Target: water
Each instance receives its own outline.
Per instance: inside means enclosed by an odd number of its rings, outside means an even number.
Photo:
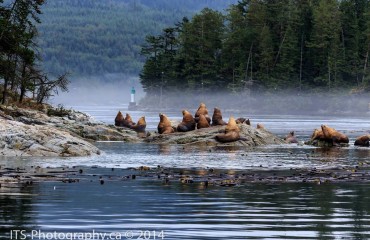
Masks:
[[[160,181],[139,180],[135,181],[107,182],[103,185],[97,184],[96,177],[94,182],[87,181],[78,184],[44,183],[25,190],[31,196],[0,196],[1,209],[0,218],[2,225],[0,232],[9,239],[9,229],[24,229],[29,233],[33,230],[62,233],[77,232],[97,232],[104,233],[119,232],[123,235],[130,231],[138,238],[140,231],[164,232],[165,239],[357,239],[368,239],[370,235],[370,186],[366,184],[353,185],[349,184],[327,184],[323,185],[303,184],[254,184],[233,188],[211,187],[207,189],[201,188],[197,185],[182,185],[177,182],[165,187]]]
[[[146,234],[147,239],[161,239],[164,233],[164,239],[370,239],[370,185],[366,183],[329,183],[318,185],[310,183],[291,183],[269,184],[254,183],[228,188],[216,186],[205,188],[198,184],[185,185],[175,181],[166,186],[159,179],[139,178],[134,181],[108,181],[103,185],[99,185],[98,176],[112,174],[120,176],[126,171],[119,170],[143,165],[154,167],[158,165],[177,168],[208,169],[237,169],[242,171],[265,170],[284,170],[292,168],[306,169],[317,168],[353,167],[362,162],[368,162],[370,154],[369,148],[358,148],[353,146],[337,149],[322,149],[306,146],[289,145],[260,147],[251,149],[235,148],[224,148],[212,149],[154,145],[150,144],[129,144],[117,142],[96,144],[104,151],[104,155],[85,158],[0,158],[1,167],[23,167],[39,165],[43,167],[76,166],[84,166],[91,175],[81,179],[81,183],[69,184],[57,182],[46,182],[15,189],[10,194],[0,190],[0,236],[10,240],[10,230],[23,229],[28,235],[34,230],[63,233],[82,232],[116,233],[126,239],[132,235],[133,239],[138,239],[141,231]],[[251,116],[252,124],[263,123],[267,129],[281,136],[294,129],[301,140],[307,140],[313,129],[324,123],[347,133],[353,143],[355,137],[369,131],[369,121],[365,118],[344,118],[320,116]],[[79,106],[75,108],[88,112],[98,120],[112,123],[118,110],[126,111],[124,106],[105,107],[93,106]],[[158,113],[144,113],[139,111],[130,113],[135,120],[142,115],[146,116],[149,129],[155,129],[158,122]],[[181,119],[181,111],[165,113],[173,119]],[[116,169],[113,174],[111,167]]]
[[[292,168],[332,168],[344,166],[353,166],[370,158],[370,152],[368,148],[349,147],[337,149],[323,149],[306,146],[289,145],[260,147],[249,149],[240,148],[214,149],[197,148],[191,147],[158,145],[152,144],[128,144],[120,142],[101,143],[95,144],[104,152],[101,156],[65,158],[51,157],[24,157],[0,158],[0,164],[10,167],[25,167],[30,166],[53,167],[65,166],[69,167],[81,165],[82,166],[95,166],[112,168],[125,168],[136,167],[144,165],[151,167],[155,167],[159,165],[174,168],[204,168],[227,169],[246,169],[251,170],[255,169],[278,170],[282,170]]]

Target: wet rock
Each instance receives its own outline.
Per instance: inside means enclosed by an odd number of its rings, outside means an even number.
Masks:
[[[144,141],[149,143],[166,144],[192,144],[196,145],[217,146],[257,146],[271,144],[284,144],[284,141],[275,135],[271,133],[265,129],[257,129],[245,124],[239,124],[240,132],[240,136],[241,140],[235,142],[227,143],[220,143],[216,141],[215,136],[225,131],[225,126],[215,126],[208,128],[202,129],[181,133],[178,132],[176,133],[164,135],[157,134],[153,134],[145,139]]]

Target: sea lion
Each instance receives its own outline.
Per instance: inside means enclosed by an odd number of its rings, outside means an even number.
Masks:
[[[321,128],[324,135],[325,140],[335,143],[349,143],[349,140],[347,136],[342,133],[339,132],[333,128],[329,127],[325,125],[321,125]]]
[[[205,104],[203,103],[201,103],[199,107],[194,116],[194,118],[196,122],[197,123],[198,123],[200,115],[204,115],[208,122],[209,124],[211,121],[211,119],[208,114],[208,111]]]
[[[115,119],[115,126],[123,126],[124,118],[122,113],[120,112],[122,111],[119,111],[116,116]]]
[[[185,132],[195,130],[196,124],[196,123],[191,113],[186,110],[183,110],[182,112],[183,116],[183,120],[182,121],[177,127],[177,131],[180,132]]]
[[[232,142],[240,140],[240,133],[239,135],[240,130],[236,123],[235,119],[231,116],[229,119],[229,121],[225,129],[225,133],[217,135],[216,136],[216,140],[220,142],[225,143]]]
[[[216,107],[215,109],[214,107],[214,112],[212,118],[212,126],[223,125],[227,125],[227,124],[222,118],[222,114],[220,109]]]
[[[251,124],[249,119],[243,118],[238,118],[237,120],[236,118],[236,122],[237,124],[241,124],[245,123],[245,124],[250,126]]]
[[[359,137],[355,140],[354,145],[357,146],[364,146],[369,147],[370,135],[364,135]]]
[[[240,129],[236,123],[236,122],[233,116],[230,116],[229,121],[225,129],[225,133],[232,132],[232,131],[239,132],[240,132]]]
[[[296,132],[292,131],[283,139],[287,142],[285,143],[298,143],[298,141],[296,137],[295,138],[295,133]]]
[[[130,115],[131,114],[126,113],[126,115],[125,119],[126,123],[128,126],[126,127],[129,127],[135,125],[135,121],[134,123]]]
[[[169,120],[165,114],[159,113],[160,121],[157,128],[159,134],[169,134],[174,132],[174,129],[172,128],[170,120]]]
[[[206,128],[210,127],[209,121],[208,120],[205,115],[201,114],[200,114],[198,118],[199,118],[197,125],[197,129]]]
[[[126,114],[126,118],[123,118],[123,116],[121,112],[119,111],[117,115],[116,114],[115,122],[115,126],[124,127],[130,128],[132,126],[136,124],[132,121],[130,114]]]
[[[130,128],[139,133],[145,133],[146,125],[145,117],[144,116],[142,117],[138,120],[137,124],[131,126]]]
[[[258,123],[256,128],[259,129],[265,129],[264,125],[259,123]]]
[[[314,129],[314,131],[311,137],[311,141],[318,140],[324,140],[324,138],[325,138],[323,133],[321,129]]]

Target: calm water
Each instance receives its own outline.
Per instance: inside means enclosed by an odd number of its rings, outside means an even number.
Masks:
[[[271,185],[263,184],[256,184],[233,188],[211,187],[203,190],[195,185],[182,185],[175,183],[165,187],[160,181],[137,180],[133,181],[110,182],[100,185],[96,180],[92,182],[87,181],[76,184],[44,183],[22,191],[33,195],[31,196],[0,196],[1,209],[0,214],[1,227],[0,232],[9,239],[9,229],[25,229],[29,232],[40,229],[44,232],[107,232],[119,232],[123,234],[128,231],[133,231],[137,240],[139,232],[147,230],[159,232],[164,231],[165,239],[296,239],[370,239],[370,186],[345,184],[336,185],[288,184]]]
[[[339,149],[318,149],[314,147],[291,145],[260,147],[249,150],[243,149],[214,149],[190,148],[179,146],[160,146],[156,145],[115,143],[96,143],[105,152],[101,156],[85,158],[0,158],[1,167],[21,167],[35,165],[56,167],[61,166],[85,166],[91,175],[74,184],[67,184],[56,182],[42,183],[14,190],[12,194],[0,191],[0,236],[10,240],[10,230],[23,229],[29,234],[34,230],[63,233],[80,232],[120,233],[125,240],[133,234],[133,239],[138,239],[140,231],[149,231],[141,239],[155,239],[162,239],[162,230],[166,239],[370,239],[370,185],[357,183],[337,184],[330,183],[318,185],[305,183],[259,184],[250,184],[228,188],[214,186],[204,189],[199,184],[185,185],[175,182],[166,186],[159,180],[140,178],[134,181],[108,181],[103,185],[99,185],[97,175],[112,174],[111,167],[116,168],[114,174],[121,175],[119,168],[137,167],[143,165],[154,167],[160,165],[168,167],[205,169],[209,168],[250,170],[257,169],[262,170],[298,168],[329,168],[345,166],[354,166],[361,162],[369,162],[370,152],[369,148],[357,148],[352,146]],[[282,136],[292,129],[296,131],[301,140],[306,140],[313,129],[324,123],[347,133],[353,142],[355,137],[370,130],[370,124],[366,117],[362,118],[311,117],[299,116],[250,116],[253,125],[259,122],[264,124],[267,129]],[[76,108],[90,113],[98,120],[111,123],[120,107],[81,106]],[[159,118],[156,113],[131,112],[135,121],[140,115],[146,115],[149,129],[155,129]],[[181,119],[181,113],[166,113],[173,119]],[[108,167],[106,168],[89,168],[92,166]]]

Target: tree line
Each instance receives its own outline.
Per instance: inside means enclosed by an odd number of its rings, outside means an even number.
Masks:
[[[323,92],[334,92],[340,89],[353,89],[354,92],[370,89],[369,59],[370,43],[370,0],[365,0],[241,0],[236,4],[231,5],[225,14],[206,8],[190,19],[186,18],[171,27],[164,28],[159,35],[148,35],[141,52],[147,59],[140,75],[141,82],[145,91],[150,95],[164,94],[169,91],[210,92],[217,90],[225,90],[236,93],[247,93],[258,90],[269,92],[284,90]]]
[[[22,0],[6,1],[0,0],[0,95],[2,104],[16,101],[23,102],[26,96],[27,92],[31,92],[33,97],[38,103],[42,103],[56,91],[59,89],[63,91],[67,90],[68,81],[65,73],[54,80],[49,78],[39,65],[38,50],[35,40],[37,36],[37,29],[36,25],[40,22],[39,16],[41,13],[41,7],[44,3],[44,0]]]

